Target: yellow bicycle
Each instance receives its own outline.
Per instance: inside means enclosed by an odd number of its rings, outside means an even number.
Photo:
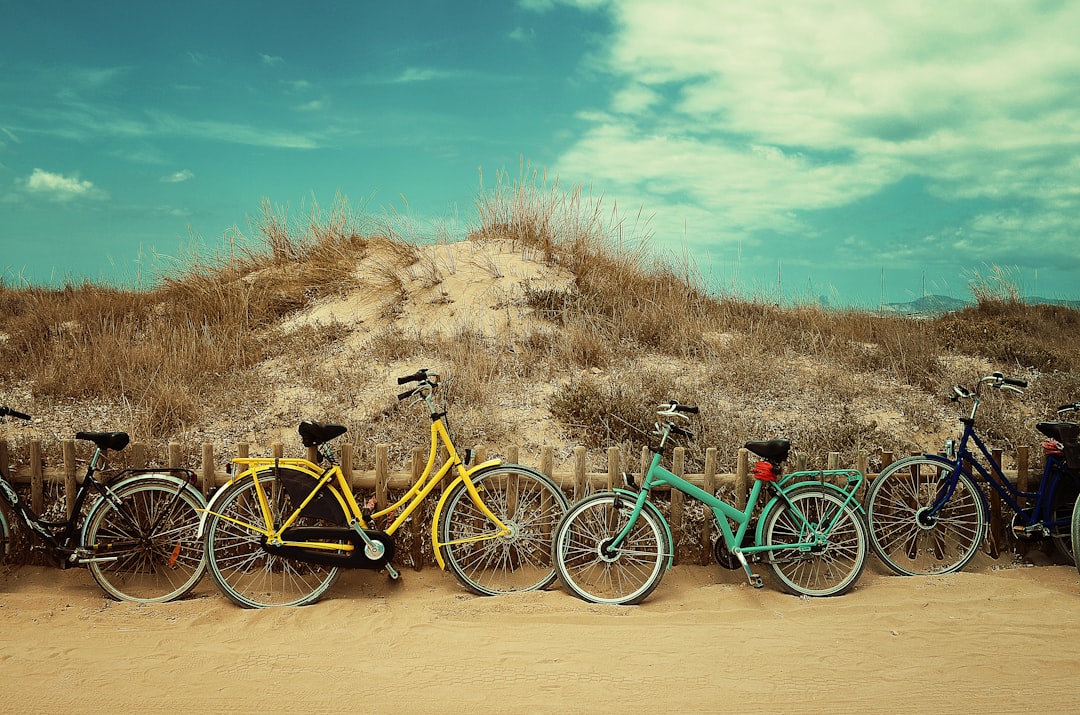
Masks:
[[[427,465],[412,487],[395,503],[377,512],[361,507],[326,443],[346,432],[345,426],[305,421],[298,427],[304,446],[316,448],[319,464],[304,459],[238,458],[232,461],[244,469],[212,497],[200,526],[211,576],[226,596],[239,605],[252,608],[313,603],[332,586],[342,568],[385,570],[396,580],[398,573],[392,564],[395,532],[450,473],[455,475],[439,499],[431,524],[432,547],[440,568],[449,569],[466,588],[483,596],[545,588],[556,578],[550,552],[550,537],[569,504],[553,479],[530,467],[493,460],[469,467],[454,446],[447,427],[445,410],[436,410],[432,398],[439,385],[439,374],[425,368],[397,381],[417,385],[397,396],[400,401],[417,395],[431,413],[431,444]],[[383,530],[373,528],[376,521],[399,512]],[[440,446],[445,450],[445,461],[435,470]]]

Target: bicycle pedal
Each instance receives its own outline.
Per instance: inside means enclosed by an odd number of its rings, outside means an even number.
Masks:
[[[763,581],[761,577],[753,573],[750,578],[750,582],[754,589],[759,589],[763,588]]]

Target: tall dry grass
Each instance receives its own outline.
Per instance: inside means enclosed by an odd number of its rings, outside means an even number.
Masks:
[[[1080,399],[1080,311],[1011,301],[1007,281],[973,289],[977,304],[959,313],[924,319],[802,306],[792,308],[710,291],[690,260],[656,250],[642,212],[625,217],[601,195],[547,181],[542,173],[524,168],[515,180],[503,174],[477,198],[479,220],[470,240],[510,240],[524,254],[571,269],[575,278],[569,290],[528,289],[524,306],[542,319],[498,340],[465,328],[447,337],[391,325],[355,342],[349,339],[355,328],[338,324],[283,329],[283,320],[325,298],[365,290],[382,296],[381,317],[392,321],[410,300],[405,268],[430,286],[439,285],[444,267],[422,261],[419,240],[406,230],[357,215],[342,198],[326,211],[315,205],[296,214],[265,202],[246,234],[237,228],[218,255],[186,257],[147,292],[132,292],[84,283],[57,289],[0,287],[0,394],[20,385],[42,402],[91,401],[122,406],[121,427],[149,440],[168,440],[245,403],[244,419],[270,430],[256,415],[277,386],[258,382],[258,366],[274,360],[302,385],[296,399],[308,417],[351,420],[360,459],[377,440],[412,446],[426,431],[426,415],[392,402],[377,405],[358,417],[350,408],[389,362],[436,364],[452,377],[445,394],[456,405],[451,419],[463,442],[515,440],[501,415],[507,403],[534,406],[535,394],[548,394],[541,406],[572,440],[598,446],[620,445],[632,456],[646,441],[655,402],[673,398],[702,405],[690,462],[700,464],[705,446],[726,446],[721,459],[730,461],[745,440],[784,435],[819,463],[828,451],[840,451],[849,462],[860,449],[874,454],[915,448],[917,435],[949,428],[946,395],[952,382],[971,384],[983,367],[1029,378],[1033,384],[1024,400],[1003,401],[985,412],[993,436],[1008,443],[1036,444],[1035,422],[1061,403]],[[324,360],[347,343],[351,352],[347,361]],[[360,274],[353,268],[364,259],[376,268]]]

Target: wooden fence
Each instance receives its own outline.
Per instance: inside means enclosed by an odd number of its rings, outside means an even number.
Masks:
[[[0,438],[0,470],[15,484],[29,484],[31,505],[35,513],[43,513],[46,482],[61,483],[68,515],[72,513],[77,488],[86,470],[77,466],[75,440],[61,441],[62,467],[49,467],[44,464],[41,440],[29,442],[27,466],[11,474],[9,452],[7,441]],[[606,453],[607,471],[587,472],[587,449],[581,445],[573,449],[570,470],[554,470],[554,447],[544,446],[537,464],[527,464],[550,476],[574,501],[593,491],[622,485],[622,471],[631,471],[639,479],[651,460],[647,448],[642,448],[639,469],[622,467],[619,448],[609,448]],[[377,509],[388,507],[390,491],[406,489],[414,483],[426,463],[428,452],[426,448],[414,449],[406,471],[389,471],[389,445],[376,445],[374,469],[355,469],[352,444],[340,445],[337,456],[340,465],[354,491],[373,490]],[[751,471],[750,452],[739,448],[735,473],[717,472],[717,448],[706,449],[703,473],[685,474],[685,448],[677,447],[672,452],[670,471],[713,494],[723,489],[732,492],[735,505],[744,509],[749,492]],[[198,475],[200,488],[206,496],[229,479],[228,471],[216,465],[215,447],[207,442],[201,445],[201,458],[197,463],[185,458],[181,443],[169,443],[164,459],[151,465],[146,444],[133,442],[125,454],[128,466],[134,468],[153,466],[191,469]],[[670,496],[670,507],[665,510],[676,541],[676,559],[710,563],[715,529],[710,515],[695,526],[686,516],[685,496],[675,490]],[[996,491],[990,490],[990,553],[997,559],[1003,539],[1004,516],[1001,500]],[[1023,492],[1031,489],[1028,466],[1029,448],[1021,445],[1016,454],[1019,469],[1004,472]],[[853,466],[871,479],[877,475],[867,474],[868,456],[862,451]],[[799,454],[786,472],[807,470],[806,456]],[[829,453],[825,469],[840,469],[840,453]],[[519,463],[519,447],[511,446],[505,452],[507,462]],[[236,446],[235,455],[242,458],[250,455],[251,445],[242,442]],[[272,443],[271,457],[284,457],[283,443]],[[485,460],[485,450],[477,446],[473,464]],[[882,452],[882,467],[888,466],[893,460],[892,452]],[[993,450],[993,458],[1001,465],[1002,450]],[[417,523],[412,533],[419,539],[423,525]],[[306,457],[313,462],[316,458],[315,449],[308,449]]]

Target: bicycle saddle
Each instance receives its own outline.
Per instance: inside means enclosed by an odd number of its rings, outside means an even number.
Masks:
[[[785,460],[788,456],[790,448],[790,444],[789,440],[780,438],[767,441],[755,441],[747,442],[744,446],[746,449],[767,460],[781,462]]]
[[[1076,444],[1080,435],[1080,424],[1068,422],[1040,422],[1036,426],[1041,433],[1063,444]]]
[[[119,451],[124,449],[129,443],[129,435],[125,432],[78,432],[75,436],[76,439],[90,441],[94,443],[99,449]]]
[[[329,424],[311,421],[302,421],[299,426],[298,431],[305,447],[314,447],[325,443],[343,434],[348,430],[346,426],[335,424]]]

